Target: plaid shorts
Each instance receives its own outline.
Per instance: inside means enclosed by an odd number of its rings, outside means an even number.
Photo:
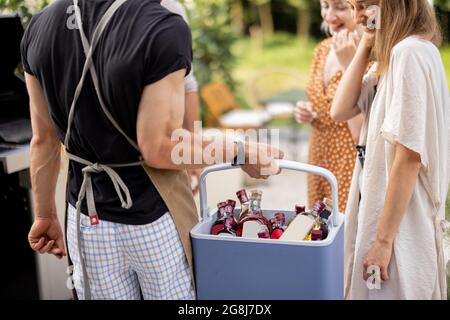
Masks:
[[[156,221],[150,224],[140,226],[120,224],[104,221],[95,226],[91,226],[88,216],[81,214],[81,244],[93,300],[132,300],[141,299],[141,294],[144,299],[161,300],[195,300],[195,293],[192,284],[192,278],[183,247],[171,215],[167,213]],[[79,299],[84,299],[83,288],[83,277],[78,252],[76,237],[76,209],[69,205],[68,228],[67,232],[69,253],[74,265],[73,274],[73,281]]]

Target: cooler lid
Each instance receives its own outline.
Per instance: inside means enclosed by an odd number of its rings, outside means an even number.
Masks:
[[[24,30],[19,16],[16,14],[14,15],[0,15],[0,40],[2,49],[0,51],[0,82],[3,82],[3,80],[10,79],[14,72],[14,71],[21,61],[20,46],[21,40],[24,34]]]

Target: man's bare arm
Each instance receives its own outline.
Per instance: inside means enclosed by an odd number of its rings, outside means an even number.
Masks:
[[[33,207],[35,215],[35,220],[29,234],[29,242],[32,249],[41,253],[50,253],[60,258],[66,254],[64,245],[63,234],[57,216],[55,200],[55,194],[57,181],[60,165],[60,151],[61,145],[56,133],[56,131],[49,114],[47,102],[42,89],[37,79],[29,74],[25,75],[28,92],[30,97],[30,110],[33,133],[33,137],[31,142],[30,159],[30,171],[32,187],[33,203]]]
[[[34,204],[34,211],[36,216],[46,218],[56,215],[55,195],[57,179],[60,165],[60,151],[61,145],[52,122],[49,115],[47,103],[39,83],[35,77],[26,74],[27,87],[30,97],[30,109],[33,133],[33,137],[31,141],[30,163],[30,170]]]
[[[189,163],[175,164],[171,156],[175,146],[190,153],[190,159],[194,159],[194,150],[204,151],[208,148],[229,156],[223,161],[232,159],[237,153],[236,146],[222,141],[208,142],[199,134],[195,135],[183,128],[185,102],[184,80],[185,70],[181,70],[168,75],[163,79],[145,88],[142,96],[137,119],[137,140],[146,164],[153,168],[178,170],[202,168],[208,165],[202,158],[200,163]],[[246,158],[254,158],[251,153],[258,152],[263,148],[268,148],[272,158],[279,158],[283,156],[279,150],[260,144],[250,145],[246,143]],[[258,177],[258,171],[262,167],[261,162],[244,168],[250,175]],[[175,129],[182,136],[189,138],[181,141],[172,141],[171,137]],[[274,173],[278,172],[277,168],[273,168]],[[266,167],[270,166],[267,162]]]
[[[185,112],[183,128],[191,132],[194,132],[194,125],[195,121],[199,121],[200,119],[200,115],[199,98],[198,93],[197,91],[193,91],[191,92],[186,92],[185,97]]]

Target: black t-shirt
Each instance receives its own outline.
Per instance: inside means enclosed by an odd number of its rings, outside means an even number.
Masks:
[[[191,37],[189,28],[182,18],[163,8],[158,0],[128,0],[115,14],[103,33],[93,58],[101,84],[102,95],[109,111],[127,135],[136,141],[136,123],[139,103],[144,87],[160,80],[169,74],[182,69],[190,70],[192,58]],[[59,0],[33,17],[22,41],[22,58],[25,71],[39,80],[49,104],[49,112],[57,128],[59,138],[64,142],[69,109],[86,60],[78,30],[67,28],[68,20],[73,13],[71,0]],[[72,153],[93,163],[116,164],[135,162],[139,160],[139,154],[113,126],[103,114],[89,74],[86,80],[76,107],[69,148]],[[138,225],[151,223],[168,211],[166,205],[142,167],[115,169],[129,188],[134,204],[128,211],[123,209],[110,179],[104,172],[92,175],[95,200],[100,219],[120,223]],[[97,23],[113,2],[112,0],[79,0],[84,29],[89,41]],[[75,206],[83,178],[82,171],[83,165],[71,161],[69,166],[68,201]],[[82,212],[87,213],[86,203],[83,203]]]

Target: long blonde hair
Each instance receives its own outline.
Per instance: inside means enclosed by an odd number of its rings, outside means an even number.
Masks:
[[[415,35],[421,38],[432,42],[439,47],[442,42],[442,37],[440,29],[433,6],[426,0],[380,0],[379,3],[381,19],[381,29],[377,30],[376,38],[373,50],[374,57],[378,64],[378,75],[384,75],[389,68],[392,50],[396,44],[411,35]]]

